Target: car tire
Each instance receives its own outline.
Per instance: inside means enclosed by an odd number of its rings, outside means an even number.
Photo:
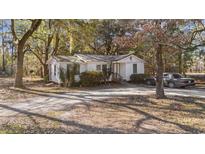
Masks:
[[[175,84],[173,82],[169,82],[168,85],[169,88],[174,88],[175,86]]]

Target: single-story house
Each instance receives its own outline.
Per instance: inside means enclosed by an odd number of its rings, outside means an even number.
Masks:
[[[101,55],[81,54],[76,54],[72,56],[52,56],[47,62],[49,70],[49,80],[58,83],[60,83],[60,69],[62,68],[66,71],[70,65],[73,64],[77,64],[76,74],[75,76],[75,80],[78,81],[80,80],[80,73],[87,71],[102,71],[103,69],[107,69],[109,68],[113,74],[118,75],[122,80],[129,81],[132,74],[144,74],[144,60],[143,60],[132,54],[120,55]]]

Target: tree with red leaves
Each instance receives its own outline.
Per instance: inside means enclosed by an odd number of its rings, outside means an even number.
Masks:
[[[164,65],[164,61],[163,56],[165,52],[170,51],[180,51],[180,47],[185,45],[189,43],[189,40],[186,34],[181,30],[180,31],[180,26],[185,23],[184,22],[183,20],[146,20],[141,26],[142,30],[140,33],[141,38],[141,42],[145,43],[149,43],[154,49],[155,50],[156,70],[156,97],[160,99],[165,98],[163,80]]]

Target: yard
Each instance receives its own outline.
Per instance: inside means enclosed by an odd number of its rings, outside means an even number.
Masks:
[[[203,87],[192,89],[166,89],[167,98],[160,100],[155,99],[154,94],[154,87],[148,87],[141,85],[133,85],[129,84],[125,85],[112,85],[111,87],[85,88],[80,88],[70,89],[62,88],[52,84],[44,84],[38,79],[25,79],[26,89],[16,89],[12,88],[12,83],[13,79],[9,78],[0,78],[0,133],[205,133],[205,91]]]

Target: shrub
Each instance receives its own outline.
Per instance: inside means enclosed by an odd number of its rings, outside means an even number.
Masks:
[[[144,83],[145,80],[144,79],[150,76],[146,74],[132,74],[130,77],[130,81],[134,83]]]
[[[73,71],[73,67],[71,65],[70,68],[68,67],[67,66],[66,77],[65,83],[66,87],[72,87],[75,82],[74,77]]]
[[[76,64],[72,65],[69,69],[69,87],[74,87],[75,83],[76,83],[75,80]]]
[[[49,80],[49,75],[45,75],[43,78],[43,79],[46,84]]]
[[[81,82],[74,82],[69,86],[72,87],[80,87],[81,86]]]
[[[74,78],[75,74],[74,75],[75,70],[74,66],[69,67],[71,68],[68,67],[66,71],[64,68],[60,68],[60,76],[61,86],[70,87],[72,87],[78,85],[78,83],[77,85]]]
[[[103,73],[101,72],[91,71],[89,72],[84,72],[80,74],[80,82],[82,86],[95,86],[99,84],[100,84],[103,79]]]

